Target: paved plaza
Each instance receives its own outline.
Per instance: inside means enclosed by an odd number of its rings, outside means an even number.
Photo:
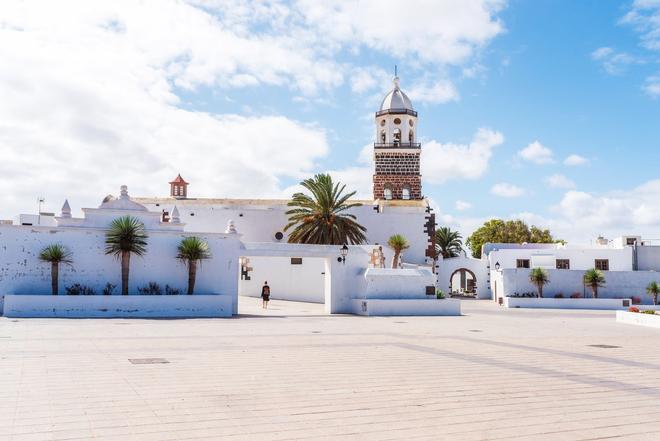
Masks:
[[[273,302],[268,312],[261,309],[257,299],[241,298],[240,316],[232,319],[152,320],[0,319],[0,439],[5,440],[290,440],[303,439],[326,440],[656,440],[660,439],[660,330],[615,323],[612,311],[505,310],[488,301],[463,301],[463,317],[368,317],[323,315],[323,305]]]

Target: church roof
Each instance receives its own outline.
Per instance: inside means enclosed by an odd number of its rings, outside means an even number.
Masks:
[[[405,113],[414,112],[411,100],[408,97],[399,87],[399,78],[395,77],[393,80],[393,88],[385,97],[382,102],[378,113]]]
[[[172,181],[168,183],[170,184],[188,184],[181,176],[179,173],[176,178]]]

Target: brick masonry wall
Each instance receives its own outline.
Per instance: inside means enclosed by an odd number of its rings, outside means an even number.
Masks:
[[[410,190],[410,199],[422,199],[421,179],[420,168],[420,151],[410,153],[406,152],[385,152],[377,151],[375,155],[375,173],[373,177],[373,193],[375,199],[384,199],[384,189],[387,184],[392,190],[392,199],[403,199],[402,189],[407,186]]]

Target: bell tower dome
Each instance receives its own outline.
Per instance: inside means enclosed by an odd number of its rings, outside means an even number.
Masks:
[[[395,76],[393,80],[393,89],[384,97],[379,110],[375,113],[376,139],[374,145],[375,167],[375,173],[373,177],[373,199],[398,200],[422,199],[420,165],[421,144],[417,142],[417,113],[413,108],[411,100],[400,88],[399,79],[395,72]]]

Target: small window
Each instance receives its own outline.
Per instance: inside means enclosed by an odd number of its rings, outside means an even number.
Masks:
[[[399,144],[401,141],[401,130],[397,128],[393,132],[393,141],[395,144]]]
[[[395,118],[393,122],[395,122],[393,123],[397,125],[401,124],[401,119],[399,118]]]
[[[517,259],[516,263],[516,267],[519,268],[530,268],[530,260],[528,259]]]
[[[383,131],[381,131],[380,135],[381,143],[385,143],[386,141],[386,133],[383,129]]]
[[[275,235],[275,239],[279,241],[283,239],[284,236],[282,232],[276,232]]]
[[[402,199],[407,200],[411,199],[410,198],[410,191],[409,187],[404,187],[402,190]]]
[[[384,190],[384,198],[387,200],[391,200],[392,198],[392,189],[389,187],[385,187]]]
[[[556,269],[566,269],[566,270],[570,269],[570,263],[569,259],[556,259]]]
[[[296,257],[292,257],[291,260],[291,265],[302,265],[304,259]]]
[[[412,143],[414,139],[414,133],[411,129],[409,132],[409,142],[411,142]]]
[[[598,270],[604,271],[608,271],[609,269],[609,260],[607,259],[595,259],[595,268]]]
[[[190,216],[195,216],[195,213],[192,213],[191,211]]]
[[[626,245],[635,245],[636,243],[636,238],[626,238]]]
[[[409,122],[409,126],[412,127],[413,127],[414,124],[412,119],[407,122]]]
[[[380,125],[383,126],[385,126],[386,122],[384,119],[380,121]]]

